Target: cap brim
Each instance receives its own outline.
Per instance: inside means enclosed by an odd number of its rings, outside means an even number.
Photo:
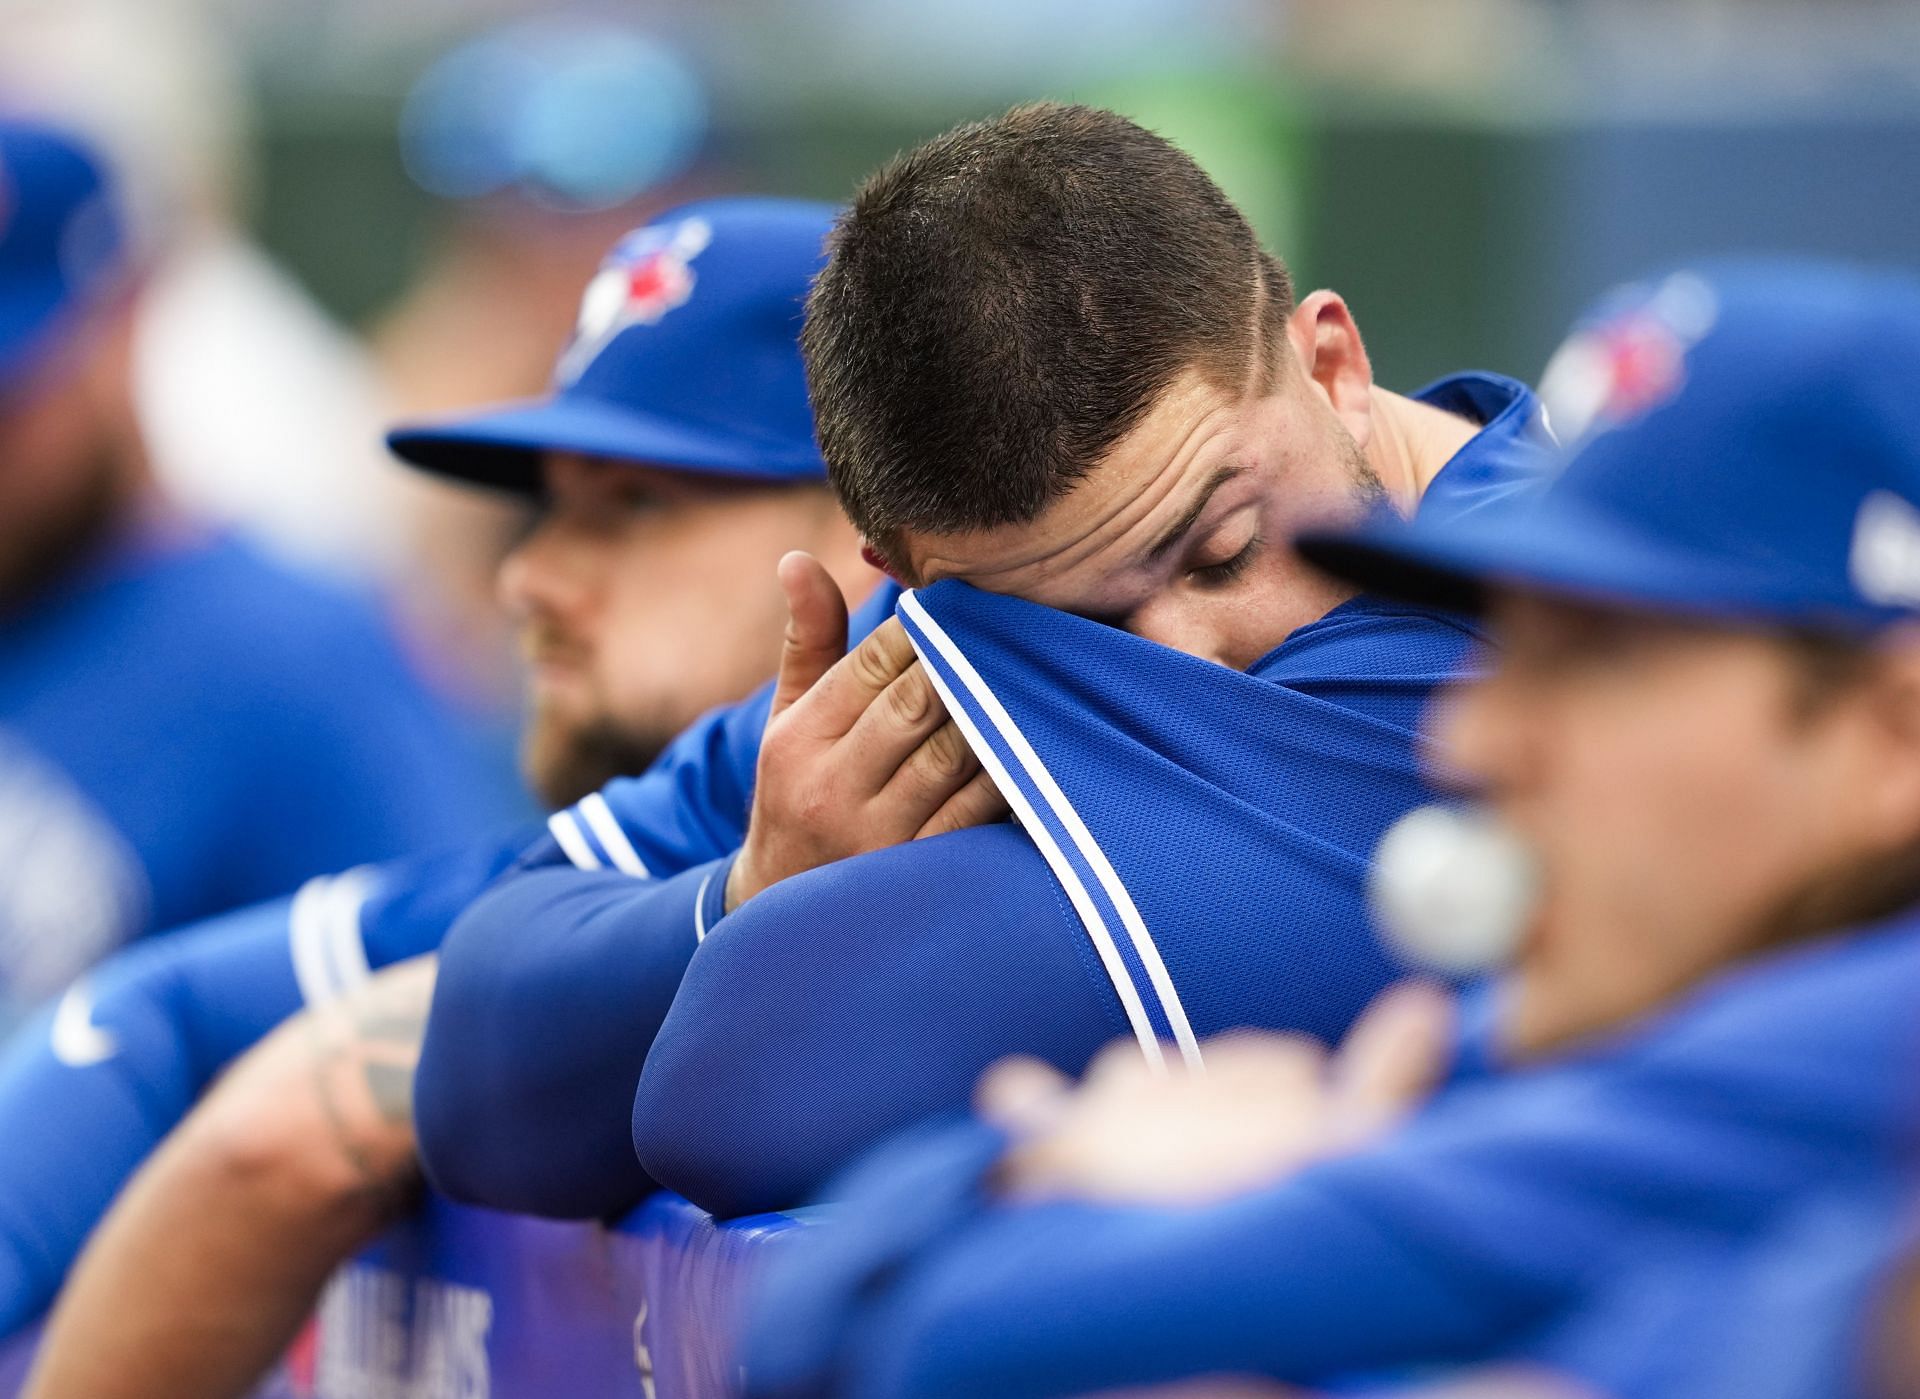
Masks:
[[[1371,593],[1467,614],[1479,613],[1495,590],[1543,594],[1607,607],[1731,622],[1856,626],[1867,620],[1856,602],[1827,596],[1829,589],[1777,570],[1704,559],[1675,551],[1604,516],[1546,495],[1431,526],[1384,515],[1347,530],[1306,532],[1295,541],[1299,554],[1318,567]]]
[[[401,459],[430,472],[523,494],[537,494],[541,483],[540,465],[543,454],[559,452],[630,461],[691,473],[761,481],[824,480],[824,467],[816,453],[796,453],[789,442],[774,446],[688,424],[669,421],[595,400],[557,397],[514,404],[476,414],[398,428],[388,434],[387,445]]]

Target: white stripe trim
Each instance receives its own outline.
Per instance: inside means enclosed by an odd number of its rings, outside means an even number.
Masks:
[[[910,592],[903,595],[902,602],[921,623],[1007,741],[1089,863],[1120,916],[1139,959],[1147,971],[1184,1061],[1191,1070],[1203,1069],[1199,1047],[1176,988],[1138,909],[1104,852],[1042,760],[967,658]]]
[[[322,934],[324,950],[332,970],[336,994],[348,994],[372,978],[361,926],[361,913],[374,885],[374,871],[368,867],[357,867],[334,878],[325,892]]]
[[[357,988],[371,977],[360,924],[360,913],[373,887],[374,871],[366,866],[337,875],[316,877],[302,886],[295,894],[289,914],[289,940],[295,978],[305,1005],[323,1005]]]
[[[1076,909],[1114,988],[1149,1066],[1164,1073],[1166,1069],[1165,1057],[1142,1000],[1109,931],[1073,866],[1069,863],[1019,785],[1013,782],[1000,758],[953,695],[939,666],[929,664],[926,668],[949,713],[1055,873]],[[1044,768],[971,664],[910,591],[902,594],[900,602],[1012,746],[1022,765],[1046,795],[1046,783],[1040,781]]]
[[[563,852],[576,867],[583,870],[597,870],[603,868],[602,863],[583,834],[569,810],[552,813],[547,824]]]
[[[695,919],[696,944],[703,942],[708,932],[704,917],[704,902],[713,878],[713,873],[711,870],[703,879],[696,894]]]
[[[595,791],[578,803],[576,808],[616,868],[633,877],[650,878],[650,871],[622,830],[603,794]]]

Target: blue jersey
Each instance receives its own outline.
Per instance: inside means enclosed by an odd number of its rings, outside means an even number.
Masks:
[[[1225,1372],[1314,1385],[1411,1366],[1514,1361],[1539,1364],[1625,1398],[1750,1392],[1729,1382],[1745,1365],[1721,1306],[1772,1319],[1766,1352],[1829,1367],[1845,1349],[1839,1310],[1806,1308],[1808,1296],[1859,1296],[1863,1238],[1891,1248],[1910,1197],[1920,1103],[1911,1090],[1920,1052],[1920,916],[1774,956],[1726,975],[1653,1019],[1543,1068],[1460,1078],[1386,1143],[1222,1204],[1188,1208],[989,1204],[980,1183],[1000,1144],[988,1129],[968,1123],[901,1142],[863,1164],[832,1224],[775,1266],[762,1295],[745,1357],[754,1394],[1061,1396]],[[1824,1371],[1825,1383],[1771,1393],[1848,1393],[1848,1376]]]
[[[505,814],[499,791],[449,713],[426,694],[372,611],[360,602],[276,567],[230,537],[129,538],[55,584],[24,611],[0,621],[0,999],[21,1008],[56,991],[84,967],[132,938],[286,892],[308,876],[467,837]]]
[[[1419,798],[1416,719],[1434,685],[1461,673],[1471,638],[1457,619],[1361,599],[1302,630],[1245,676],[1025,602],[945,583],[900,600],[900,615],[956,715],[1023,822],[901,846],[785,881],[718,921],[727,864],[743,832],[757,731],[693,735],[694,750],[731,768],[723,781],[695,763],[679,784],[701,797],[664,826],[630,826],[613,791],[555,821],[554,850],[489,892],[450,936],[419,1078],[417,1119],[430,1176],[457,1199],[545,1213],[610,1213],[658,1181],[724,1214],[791,1204],[847,1156],[904,1121],[961,1101],[983,1064],[1018,1049],[1073,1067],[1116,1033],[1133,1035],[1148,1055],[1194,1055],[1196,1035],[1243,1023],[1337,1033],[1394,970],[1361,918],[1361,871],[1380,829]],[[1472,374],[1443,382],[1428,397],[1473,412],[1486,427],[1436,478],[1424,508],[1464,510],[1534,477],[1541,432],[1532,396],[1510,381]],[[624,1096],[632,1105],[632,1151],[605,1115]],[[1245,897],[1220,895],[1244,869],[1254,880]]]
[[[0,1261],[0,1336],[17,1329],[47,1306],[86,1237],[132,1172],[231,1061],[294,1011],[348,993],[380,967],[435,949],[457,912],[524,848],[529,834],[517,831],[459,850],[310,880],[291,898],[269,901],[127,949],[71,986],[58,1003],[27,1023],[0,1054]]]

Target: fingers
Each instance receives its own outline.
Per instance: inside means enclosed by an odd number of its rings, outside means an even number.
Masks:
[[[896,619],[889,619],[814,680],[803,709],[805,733],[817,743],[842,739],[866,720],[871,729],[850,749],[864,761],[858,774],[849,767],[849,775],[870,783],[872,790],[882,784],[941,717],[939,703],[921,669],[905,630]],[[884,721],[897,714],[905,723],[890,728]]]
[[[837,670],[821,688],[832,686],[835,709],[859,687],[864,711],[853,717],[836,752],[835,773],[850,789],[885,797],[902,811],[903,840],[978,768],[958,731],[942,736],[939,731],[952,728],[943,704],[927,672],[910,652],[893,678],[868,698],[868,687],[894,659],[880,646],[856,668],[868,646],[864,643],[849,657],[845,676]]]
[[[917,839],[981,825],[993,824],[1007,819],[1011,814],[1009,805],[989,775],[983,771],[977,771],[937,809],[916,834]]]
[[[1362,1140],[1391,1125],[1428,1096],[1444,1071],[1454,1030],[1454,999],[1445,989],[1431,982],[1406,982],[1389,989],[1376,999],[1352,1029],[1332,1065],[1333,1088],[1346,1131]]]
[[[822,680],[846,652],[848,612],[846,602],[833,578],[819,561],[803,551],[792,551],[781,558],[776,574],[786,595],[789,614],[770,717],[777,716]]]
[[[1070,1082],[1065,1076],[1040,1060],[1027,1056],[1013,1056],[990,1067],[975,1090],[975,1106],[981,1117],[1018,1136],[1034,1135],[1052,1125],[1066,1105]]]

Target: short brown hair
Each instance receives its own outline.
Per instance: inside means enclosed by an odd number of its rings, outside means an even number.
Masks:
[[[1233,390],[1279,354],[1294,295],[1287,268],[1261,248],[1244,216],[1187,154],[1115,112],[1044,102],[955,129],[890,162],[864,183],[830,239],[830,258],[809,299],[802,341],[818,432],[833,484],[853,522],[883,551],[893,555],[901,531],[958,532],[1029,522],[1086,474],[1188,367]]]

